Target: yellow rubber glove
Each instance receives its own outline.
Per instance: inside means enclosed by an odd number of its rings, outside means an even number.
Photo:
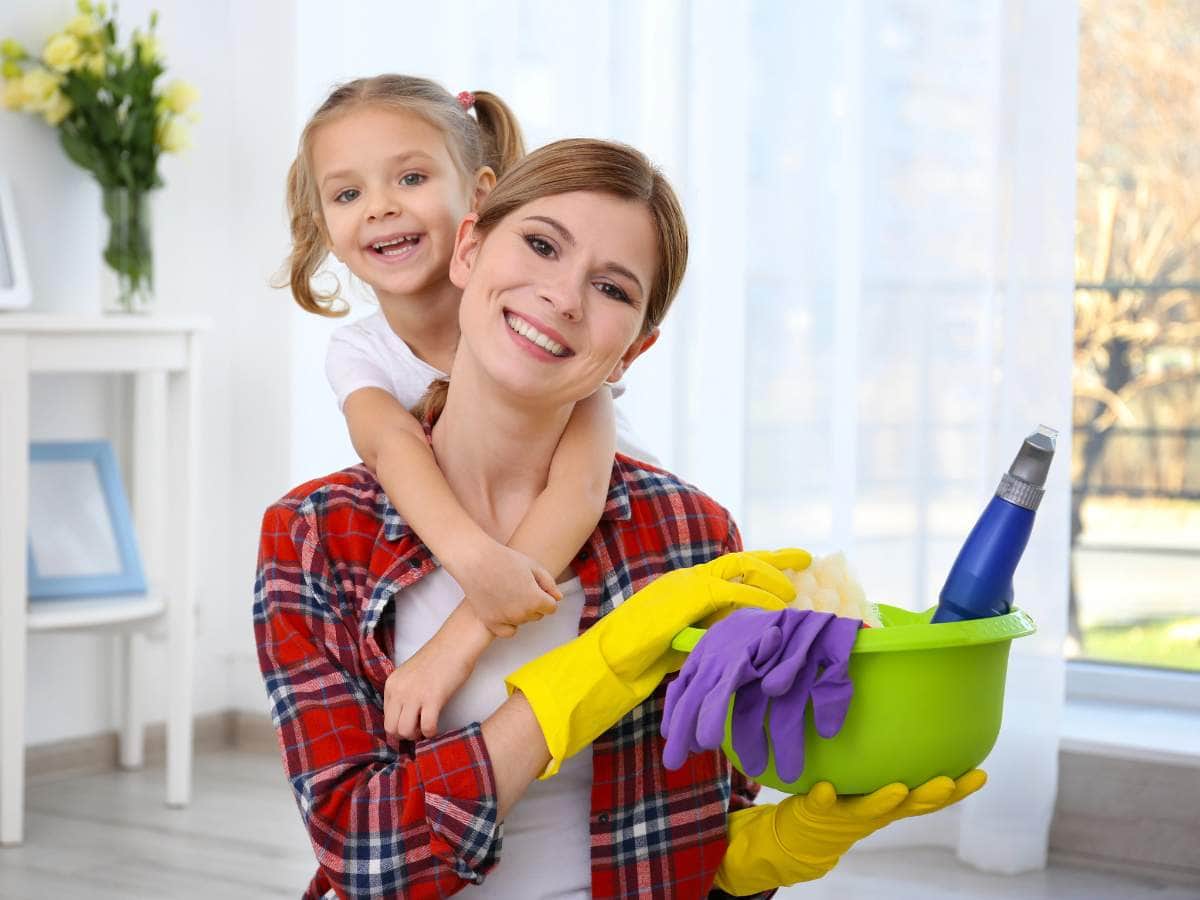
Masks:
[[[736,608],[751,606],[773,610],[781,609],[796,596],[794,589],[780,568],[804,569],[812,559],[804,550],[783,550],[775,552],[733,552],[710,562],[667,573],[641,589],[575,639],[527,663],[505,678],[508,691],[520,690],[531,704],[553,758],[541,778],[553,776],[563,761],[596,739],[654,691],[664,676],[680,667],[686,655],[670,648],[673,637],[686,626],[710,623]]]
[[[829,872],[853,844],[894,821],[937,811],[953,804],[980,789],[986,781],[986,773],[976,768],[955,780],[941,775],[910,791],[903,783],[890,784],[866,796],[839,798],[829,782],[818,782],[807,795],[793,796],[776,805],[757,806],[732,813],[728,821],[729,845],[716,877],[715,885],[733,896],[748,895],[800,882],[819,879]]]

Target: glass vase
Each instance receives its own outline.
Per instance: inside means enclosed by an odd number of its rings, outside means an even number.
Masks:
[[[107,313],[150,313],[153,306],[153,253],[151,241],[150,192],[126,187],[102,188],[103,207],[108,223],[108,238],[103,254],[107,272],[103,311]]]

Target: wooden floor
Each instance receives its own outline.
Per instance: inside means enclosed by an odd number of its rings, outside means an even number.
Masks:
[[[316,866],[277,755],[225,751],[196,755],[194,802],[185,809],[166,809],[164,769],[32,779],[27,786],[26,841],[21,848],[0,848],[0,897],[4,900],[37,900],[55,898],[90,900],[182,900],[223,898],[298,898]]]
[[[5,900],[75,900],[191,900],[299,897],[315,866],[277,756],[227,750],[201,754],[196,757],[195,800],[186,810],[165,809],[163,769],[32,779],[27,790],[27,841],[21,848],[0,848],[0,899]],[[1200,890],[1061,866],[1013,878],[983,875],[957,862],[950,853],[937,850],[852,852],[826,880],[781,891],[780,900],[848,900],[881,897],[909,900],[937,898],[1019,898],[1023,900],[1181,900],[1200,896]]]

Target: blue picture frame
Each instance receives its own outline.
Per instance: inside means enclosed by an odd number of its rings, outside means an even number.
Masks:
[[[49,441],[30,443],[31,486],[30,495],[31,510],[28,549],[28,595],[30,600],[81,598],[106,595],[145,594],[147,587],[129,507],[112,445],[107,441]],[[102,571],[61,575],[39,572],[35,553],[33,528],[37,518],[34,506],[38,501],[35,488],[38,481],[36,470],[37,465],[57,462],[86,462],[93,466],[111,531],[104,539],[115,546],[116,566]]]

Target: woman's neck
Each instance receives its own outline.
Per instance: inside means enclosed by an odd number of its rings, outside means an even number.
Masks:
[[[462,291],[447,280],[417,294],[392,294],[376,290],[376,294],[383,314],[391,330],[402,339],[419,359],[444,372],[449,372],[459,337],[458,314]]]
[[[547,482],[553,457],[573,407],[549,410],[525,406],[478,372],[456,364],[444,409],[433,430],[432,439],[434,454],[450,486],[467,513],[494,539],[506,544]]]

